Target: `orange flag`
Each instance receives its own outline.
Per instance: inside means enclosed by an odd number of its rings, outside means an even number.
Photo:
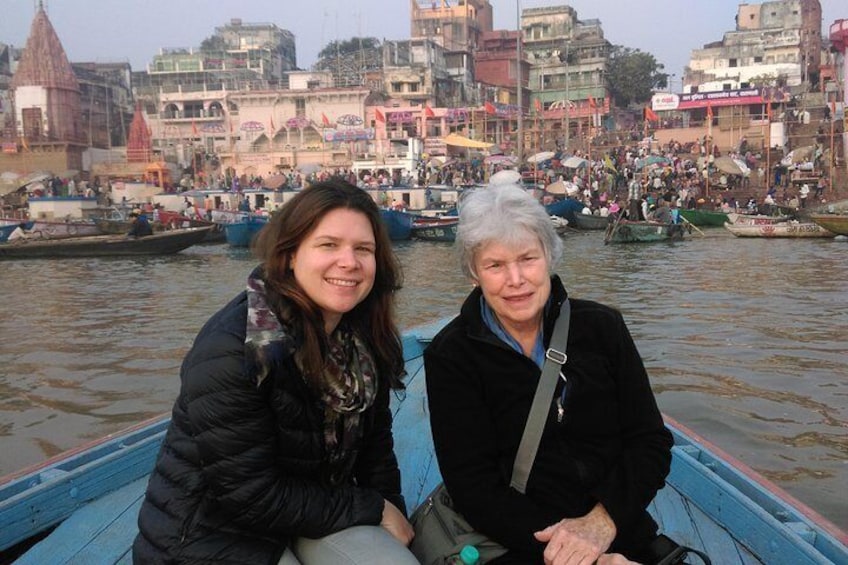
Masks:
[[[534,104],[536,111],[542,113],[543,109],[541,101],[537,98],[535,99],[534,100]]]
[[[658,116],[651,108],[646,106],[644,110],[644,117],[646,121],[659,121],[659,117]]]
[[[272,135],[276,130],[273,118],[273,116],[271,116],[270,121],[270,127]]]
[[[376,120],[382,122],[386,123],[386,118],[384,114],[377,108],[375,108],[375,114]]]
[[[192,119],[192,132],[193,136],[198,136],[198,130],[195,122]]]
[[[712,108],[710,104],[707,105],[707,110],[706,114],[708,119],[711,120],[713,119],[713,112]]]
[[[434,118],[435,114],[433,110],[428,106],[430,105],[425,104],[424,107],[424,113],[425,117],[430,118]]]
[[[330,121],[326,115],[326,114],[322,112],[321,114],[322,122],[323,126],[328,127],[330,126]]]
[[[487,101],[484,105],[485,112],[489,114],[494,114],[496,113],[496,109],[494,105]]]
[[[597,109],[597,104],[595,98],[590,95],[589,97],[588,95],[588,100],[589,104],[592,109]]]

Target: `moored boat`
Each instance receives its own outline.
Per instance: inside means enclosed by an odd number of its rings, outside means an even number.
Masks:
[[[604,240],[605,244],[632,243],[648,243],[661,241],[680,240],[684,238],[685,230],[682,224],[669,224],[647,221],[636,221],[620,220],[608,225]]]
[[[697,209],[679,209],[680,216],[695,226],[702,227],[722,227],[728,220],[728,214],[720,211]]]
[[[417,217],[412,214],[398,210],[381,208],[380,212],[384,223],[388,229],[390,239],[396,241],[407,240],[411,238],[413,221]]]
[[[727,213],[728,223],[735,225],[766,225],[784,222],[791,220],[792,216],[772,216],[756,214],[756,215],[751,214]]]
[[[267,223],[268,218],[264,216],[252,216],[240,221],[223,224],[226,240],[228,244],[234,247],[249,247],[253,239]]]
[[[19,564],[64,563],[126,564],[137,529],[138,512],[148,480],[170,421],[164,415],[0,479],[0,552],[14,547]],[[803,564],[848,563],[848,535],[743,464],[726,455],[678,423],[665,419],[674,436],[671,470],[664,487],[648,508],[663,530],[680,543],[705,551],[716,564]],[[405,394],[393,397],[394,441],[402,478],[402,492],[410,511],[422,504],[440,479],[431,438],[426,403],[425,376],[421,356],[431,337],[446,321],[402,336],[407,375]]]
[[[450,242],[455,241],[459,219],[455,217],[419,217],[413,220],[411,238],[422,240]]]
[[[816,223],[810,222],[804,222],[790,221],[778,223],[755,225],[747,225],[725,224],[725,228],[737,237],[782,238],[834,238],[836,234],[825,229]]]
[[[586,214],[574,214],[572,227],[583,230],[602,230],[607,228],[610,223],[610,217],[597,216]]]
[[[848,236],[848,214],[810,214],[810,218],[813,222],[826,230],[838,235]]]
[[[202,241],[210,228],[190,228],[186,229],[158,232],[152,235],[137,238],[118,235],[100,235],[54,239],[31,240],[0,244],[0,258],[8,259],[56,258],[95,257],[174,254]]]

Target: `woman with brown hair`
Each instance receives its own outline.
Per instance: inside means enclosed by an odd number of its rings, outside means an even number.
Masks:
[[[390,388],[402,388],[403,359],[399,334],[393,320],[393,298],[402,278],[378,209],[368,194],[341,180],[330,180],[301,191],[270,220],[253,245],[260,264],[247,279],[247,289],[205,323],[181,368],[181,388],[139,518],[139,534],[134,545],[134,560],[143,563],[223,562],[242,563],[416,563],[406,547],[414,534],[406,519],[391,431]]]

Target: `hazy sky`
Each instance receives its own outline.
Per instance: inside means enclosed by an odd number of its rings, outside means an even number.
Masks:
[[[393,40],[409,38],[410,0],[244,0],[237,2],[226,0],[42,0],[71,61],[129,61],[135,71],[144,69],[161,47],[196,47],[218,27],[236,17],[247,23],[274,23],[295,33],[298,67],[308,68],[316,61],[318,51],[330,41],[361,35]],[[494,8],[496,29],[516,29],[517,9],[565,4],[572,5],[580,19],[600,19],[607,39],[612,43],[640,49],[654,55],[668,73],[676,75],[672,80],[678,90],[683,68],[688,62],[691,50],[721,39],[724,32],[733,29],[739,1],[733,0],[574,0],[567,2],[552,0],[490,0]],[[0,42],[22,47],[25,43],[38,0],[0,0]],[[822,0],[824,30],[838,18],[848,18],[848,3],[844,0]]]

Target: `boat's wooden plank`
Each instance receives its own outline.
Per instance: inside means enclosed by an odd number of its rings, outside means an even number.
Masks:
[[[681,493],[722,526],[735,534],[741,543],[749,548],[766,563],[778,565],[796,565],[822,563],[823,556],[794,533],[780,524],[778,520],[746,497],[739,495],[735,488],[724,481],[682,450],[676,448],[669,480]]]
[[[426,385],[424,377],[423,362],[419,359],[413,363],[418,367],[413,378],[407,381],[407,389],[401,399],[396,399],[396,410],[393,428],[394,441],[402,479],[402,490],[407,506],[410,510],[416,507],[427,494],[433,489],[440,479],[437,463],[435,459],[426,400]],[[407,363],[407,369],[412,375],[413,364]]]
[[[754,556],[749,550],[737,542],[729,532],[718,524],[696,506],[689,503],[688,507],[691,518],[696,527],[702,541],[702,548],[716,564],[750,564],[762,565],[761,561]],[[692,561],[698,562],[694,557]]]
[[[657,513],[661,516],[662,532],[669,536],[680,544],[689,546],[699,549],[703,549],[703,541],[690,513],[688,505],[681,495],[672,487],[667,485],[656,496],[653,503]]]
[[[46,538],[34,546],[16,562],[16,565],[38,565],[49,563],[111,564],[116,562],[129,550],[137,532],[137,516],[147,483],[147,476],[132,482],[124,487],[92,502],[79,510],[61,524]]]
[[[99,461],[89,462],[54,480],[40,484],[27,491],[0,502],[0,548],[9,547],[60,522],[88,503],[132,481],[147,475],[151,469],[163,437],[164,431],[128,447],[111,453]]]

